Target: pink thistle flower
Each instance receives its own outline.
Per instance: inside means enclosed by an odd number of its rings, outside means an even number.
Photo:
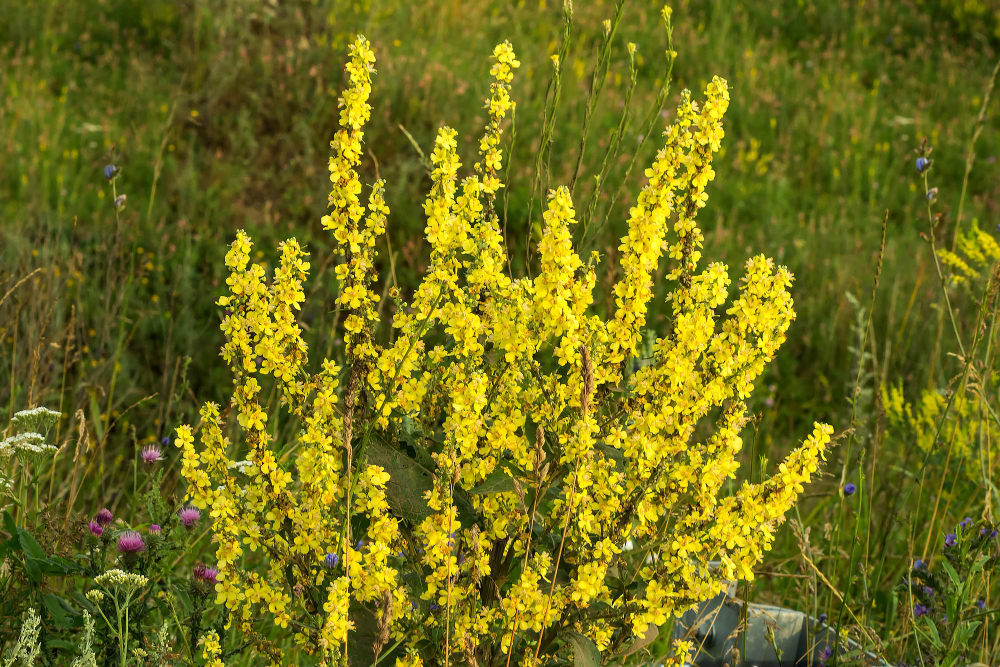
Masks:
[[[148,530],[149,534],[154,535],[160,535],[162,531],[162,527],[157,524],[151,524]]]
[[[144,447],[143,448],[140,455],[144,464],[153,465],[164,459],[161,448],[153,443]]]
[[[196,524],[197,524],[201,517],[201,512],[197,508],[191,507],[185,507],[179,511],[178,515],[183,525],[188,528],[192,528]]]
[[[93,520],[89,522],[88,528],[91,534],[95,537],[101,537],[105,529],[96,521]]]
[[[110,510],[106,508],[103,508],[96,514],[95,519],[98,524],[102,526],[106,526],[112,523],[113,519],[113,516]]]
[[[146,545],[139,533],[135,531],[124,531],[119,537],[117,545],[119,552],[128,554],[141,552],[146,549]]]
[[[197,581],[201,581],[210,584],[214,584],[218,583],[218,578],[219,570],[214,567],[209,567],[202,563],[199,563],[193,570],[194,577]]]

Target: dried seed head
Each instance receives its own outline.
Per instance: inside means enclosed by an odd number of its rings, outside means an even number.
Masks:
[[[380,616],[378,623],[378,633],[373,648],[374,655],[376,662],[382,650],[388,641],[390,635],[389,630],[391,624],[393,611],[393,601],[391,592],[386,591],[384,595]]]
[[[479,586],[481,579],[481,575],[479,563],[480,561],[480,546],[478,541],[479,531],[478,525],[474,524],[470,531],[469,543],[471,548],[473,561],[472,575],[475,586]]]
[[[534,470],[539,471],[546,458],[546,455],[544,450],[545,436],[545,432],[543,426],[538,426],[536,432],[536,437],[534,453]]]
[[[581,400],[581,413],[586,416],[589,412],[591,399],[595,389],[595,385],[594,370],[589,350],[585,345],[581,349],[581,377],[582,381]]]
[[[466,635],[464,642],[464,651],[468,667],[478,667],[478,662],[475,651],[476,647],[471,637]]]
[[[528,515],[528,511],[525,502],[525,493],[523,487],[517,479],[512,479],[513,484],[515,492],[518,497],[522,512],[526,515]]]

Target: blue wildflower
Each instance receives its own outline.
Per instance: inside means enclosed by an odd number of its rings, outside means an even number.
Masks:
[[[920,558],[916,559],[913,565],[913,569],[917,570],[921,570],[925,568],[926,564]]]
[[[327,553],[324,558],[324,564],[326,568],[331,569],[335,568],[339,563],[339,555],[335,553]]]
[[[986,607],[986,603],[984,599],[981,599],[976,602],[976,605],[980,610],[984,610]]]
[[[955,533],[948,533],[945,538],[944,543],[945,547],[951,547],[955,545],[957,541],[957,537]]]
[[[112,180],[118,171],[118,167],[115,165],[109,164],[104,167],[104,175],[107,180]]]
[[[918,618],[925,615],[929,613],[929,608],[922,604],[918,603],[914,607],[914,616]]]
[[[930,161],[926,158],[921,156],[916,159],[916,163],[915,165],[918,172],[922,173],[928,168]]]
[[[853,495],[857,489],[856,485],[852,483],[847,483],[843,488],[844,495],[849,496]]]
[[[970,517],[966,517],[959,525],[961,530],[965,530],[973,523],[973,519]]]

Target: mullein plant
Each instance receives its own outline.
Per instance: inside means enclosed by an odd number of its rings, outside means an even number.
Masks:
[[[331,144],[329,213],[321,221],[335,241],[345,357],[320,361],[314,374],[296,314],[304,301],[309,256],[293,237],[278,246],[280,260],[269,282],[261,265],[251,262],[252,239],[241,230],[226,255],[228,293],[217,301],[224,310],[222,356],[233,372],[234,390],[229,406],[204,405],[199,426],[176,429],[189,501],[207,512],[217,549],[216,599],[249,646],[271,663],[285,662],[281,644],[286,636],[321,664],[537,664],[583,655],[620,655],[669,619],[720,591],[722,580],[750,579],[786,513],[819,466],[833,429],[820,423],[767,480],[719,493],[736,472],[753,384],[784,340],[793,315],[789,272],[761,255],[748,260],[733,292],[727,266],[701,263],[703,236],[696,219],[706,201],[730,96],[725,79],[713,78],[699,103],[686,90],[629,216],[620,249],[620,278],[613,288],[615,312],[606,320],[593,312],[598,253],[582,259],[572,248],[577,215],[568,187],[548,192],[535,278],[511,276],[497,208],[503,168],[502,130],[515,105],[509,92],[519,61],[506,41],[493,50],[486,125],[472,171],[462,178],[455,130],[440,128],[430,158],[432,186],[424,204],[431,262],[423,279],[406,303],[395,289],[390,344],[378,343],[377,245],[389,215],[383,180],[365,190],[359,175],[376,56],[362,35],[350,48],[338,130]],[[637,364],[655,273],[666,254],[670,324],[651,346],[651,358]],[[277,442],[269,428],[279,415],[264,408],[271,386],[300,427],[292,442]],[[222,635],[205,636],[204,659],[220,661]],[[675,646],[681,662],[689,646]]]

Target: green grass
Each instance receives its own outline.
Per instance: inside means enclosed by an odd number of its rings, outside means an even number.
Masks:
[[[215,301],[225,281],[223,255],[237,228],[247,228],[268,261],[276,242],[293,234],[312,251],[315,270],[303,319],[311,345],[336,350],[330,244],[318,221],[326,209],[328,142],[337,124],[337,98],[346,43],[355,32],[367,33],[379,58],[363,177],[386,177],[390,219],[383,271],[404,288],[415,285],[427,261],[421,202],[429,180],[408,134],[427,153],[439,124],[458,128],[464,164],[474,161],[492,45],[509,38],[523,64],[514,81],[516,112],[505,225],[516,266],[522,267],[538,209],[529,217],[532,178],[551,63],[562,31],[558,2],[403,2],[177,3],[160,0],[5,3],[0,12],[0,407],[57,406],[65,415],[58,437],[76,442],[80,408],[91,453],[67,486],[57,484],[49,497],[83,513],[100,503],[127,502],[117,491],[130,474],[137,443],[168,436],[179,421],[193,419],[199,402],[224,398],[229,384],[216,353],[221,342]],[[974,126],[1000,45],[989,16],[949,2],[681,2],[674,7],[676,62],[663,128],[683,87],[699,93],[714,73],[729,79],[732,97],[724,145],[701,223],[706,232],[706,255],[736,266],[762,252],[793,270],[798,317],[782,352],[752,401],[758,416],[745,456],[779,459],[816,419],[849,428],[862,341],[865,352],[853,450],[841,446],[830,458],[828,479],[813,485],[799,518],[816,536],[843,524],[844,536],[823,538],[827,572],[855,529],[855,515],[837,494],[842,472],[857,478],[860,449],[892,516],[928,517],[892,496],[900,474],[919,460],[899,441],[883,439],[877,388],[883,382],[900,382],[912,392],[945,385],[956,374],[954,337],[940,325],[940,288],[928,244],[923,185],[914,168],[915,148],[925,139],[934,147],[930,186],[939,188],[940,244],[950,246]],[[628,81],[625,42],[637,42],[640,56],[629,142],[663,81],[665,38],[654,4],[637,1],[626,7],[603,95],[595,112],[576,200],[581,208],[620,113]],[[566,60],[547,183],[566,183],[572,174],[602,22],[614,5],[577,1],[572,49]],[[992,232],[1000,189],[995,163],[1000,150],[999,115],[988,107],[962,207],[964,226],[974,219]],[[600,285],[611,284],[617,244],[642,168],[633,171],[613,209],[609,205],[631,155],[628,143],[598,201]],[[888,629],[892,578],[898,574],[909,536],[870,505],[861,516],[885,535],[892,576],[884,575],[876,604]],[[767,598],[793,604],[814,593],[777,576],[756,586]],[[800,551],[787,530],[766,568],[793,573]],[[955,483],[948,520],[982,504],[982,489]],[[885,212],[889,212],[882,270],[870,331],[864,335],[880,241]],[[115,194],[101,173],[107,162],[122,166]],[[636,158],[638,167],[650,162],[655,136]],[[665,312],[653,311],[649,326],[662,330]],[[116,217],[114,194],[127,195],[127,207]],[[964,323],[975,303],[956,300]]]

